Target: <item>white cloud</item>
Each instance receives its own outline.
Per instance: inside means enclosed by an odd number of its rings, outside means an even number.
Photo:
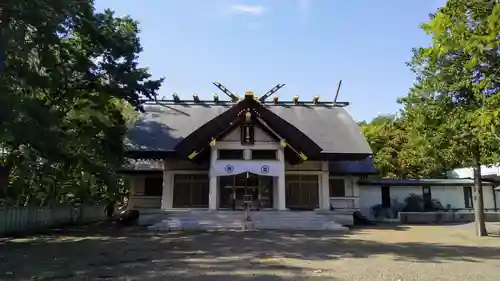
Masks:
[[[255,16],[261,15],[266,12],[266,8],[264,6],[258,5],[253,5],[237,4],[239,5],[235,5],[231,6],[231,10],[235,13],[244,14],[256,15]]]

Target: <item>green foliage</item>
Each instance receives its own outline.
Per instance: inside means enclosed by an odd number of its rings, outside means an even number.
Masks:
[[[491,132],[494,116],[498,116],[499,107],[493,105],[498,98],[500,57],[498,35],[500,31],[497,17],[500,10],[500,5],[495,1],[481,0],[477,1],[451,0],[421,27],[432,36],[432,47],[414,49],[413,59],[409,64],[417,76],[417,81],[408,96],[400,100],[404,106],[405,115],[412,121],[412,126],[433,146],[442,146],[441,151],[446,151],[444,160],[448,166],[469,166],[476,165],[480,162],[489,163],[498,161],[498,141]]]
[[[440,201],[436,199],[432,199],[427,202],[426,201],[422,196],[414,194],[410,194],[409,196],[404,199],[404,208],[401,210],[404,212],[430,212],[444,210],[444,209]]]
[[[446,171],[457,167],[476,166],[481,163],[494,163],[500,161],[500,93],[500,5],[498,1],[488,0],[451,0],[435,14],[431,15],[430,21],[422,25],[423,30],[432,37],[432,46],[413,49],[413,58],[408,64],[417,76],[416,82],[407,96],[398,100],[404,106],[398,118],[385,116],[378,117],[370,123],[365,122],[360,125],[374,151],[375,162],[384,177],[432,177],[441,176]]]
[[[162,80],[151,80],[147,69],[138,67],[137,56],[142,49],[138,37],[138,24],[129,17],[116,18],[110,10],[100,13],[95,13],[92,0],[50,0],[18,1],[10,0],[0,8],[0,53],[4,58],[0,79],[0,146],[4,151],[0,158],[4,173],[0,175],[0,198],[5,198],[18,204],[26,204],[31,200],[44,205],[50,201],[116,200],[124,186],[114,170],[123,162],[123,140],[127,127],[134,119],[134,111],[141,110],[143,101],[155,99]]]
[[[411,125],[410,120],[404,115],[397,117],[394,115],[383,115],[376,118],[369,123],[361,124],[360,128],[366,137],[374,153],[374,159],[375,165],[379,171],[381,177],[392,178],[416,178],[439,177],[443,176],[446,169],[442,162],[438,159],[444,156],[436,149],[429,146],[424,138],[418,134]]]
[[[477,235],[486,237],[487,233],[485,226],[481,179],[481,164],[499,162],[500,139],[494,135],[498,124],[499,99],[500,35],[499,17],[500,13],[500,2],[493,0],[450,0],[422,27],[432,38],[432,46],[415,49],[410,66],[417,76],[417,81],[407,97],[400,100],[404,107],[405,114],[410,117],[413,128],[433,147],[441,147],[441,153],[446,157],[440,157],[445,166],[472,166],[476,169],[474,177],[476,190],[475,216]]]

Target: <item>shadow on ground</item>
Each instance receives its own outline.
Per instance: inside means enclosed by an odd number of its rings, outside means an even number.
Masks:
[[[170,278],[177,280],[280,280],[307,280],[318,281],[335,279],[325,277],[303,264],[313,260],[333,260],[345,258],[367,258],[374,255],[390,255],[399,261],[426,262],[444,263],[454,261],[472,261],[491,259],[500,259],[500,249],[491,247],[429,244],[423,243],[407,243],[391,244],[349,237],[349,233],[256,231],[242,232],[192,232],[161,234],[152,233],[140,228],[121,229],[114,226],[101,226],[103,225],[56,231],[46,235],[15,239],[0,244],[0,279],[23,280],[30,278],[37,280],[164,280]],[[293,259],[297,264],[283,264],[282,259]]]

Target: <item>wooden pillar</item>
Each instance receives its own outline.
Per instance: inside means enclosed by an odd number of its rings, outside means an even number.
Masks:
[[[322,164],[322,169],[321,174],[319,180],[319,184],[318,189],[320,202],[319,203],[319,208],[323,210],[330,210],[329,178],[329,176],[328,161],[323,161]]]
[[[277,191],[276,193],[277,197],[276,199],[278,203],[277,205],[277,209],[280,210],[286,210],[286,200],[285,179],[285,165],[283,165],[283,169],[280,173],[277,179]],[[279,161],[285,161],[284,153],[283,148],[279,148],[278,151],[278,157]]]
[[[209,180],[209,210],[217,210],[218,208],[218,195],[217,176],[213,175],[211,171],[213,166],[214,165],[217,158],[217,151],[216,147],[211,147],[210,165]]]
[[[162,198],[161,209],[164,210],[168,210],[173,208],[173,204],[174,182],[174,176],[173,172],[168,170],[164,169],[163,174],[163,187]]]

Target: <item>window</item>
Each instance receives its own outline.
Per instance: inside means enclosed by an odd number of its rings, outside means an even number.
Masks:
[[[467,187],[463,187],[464,196],[464,200],[465,208],[473,208],[473,202],[472,187],[468,186]]]
[[[388,186],[382,186],[381,188],[382,206],[384,208],[390,208],[391,206],[390,189],[390,187]]]
[[[162,196],[163,186],[163,178],[159,177],[146,177],[144,181],[144,195],[147,196]]]
[[[345,190],[344,179],[330,179],[329,182],[329,186],[330,192],[329,190],[330,197],[345,197]]]
[[[318,175],[288,175],[285,177],[286,199],[286,204],[288,208],[293,209],[314,209],[319,207],[318,180]]]
[[[425,200],[431,200],[431,188],[428,186],[424,186],[423,188],[422,186],[422,192],[424,201]]]
[[[185,208],[190,207],[201,208],[208,207],[209,193],[209,179],[207,174],[203,174],[185,175],[178,174],[174,176],[174,184],[173,207],[176,208],[183,207]]]
[[[252,150],[252,159],[257,160],[276,160],[277,158],[277,150]]]
[[[422,189],[423,198],[424,208],[426,210],[432,210],[433,208],[432,197],[431,192],[431,188],[428,186],[423,186]]]
[[[243,154],[243,150],[218,150],[218,159],[223,160],[240,160],[244,159]]]

